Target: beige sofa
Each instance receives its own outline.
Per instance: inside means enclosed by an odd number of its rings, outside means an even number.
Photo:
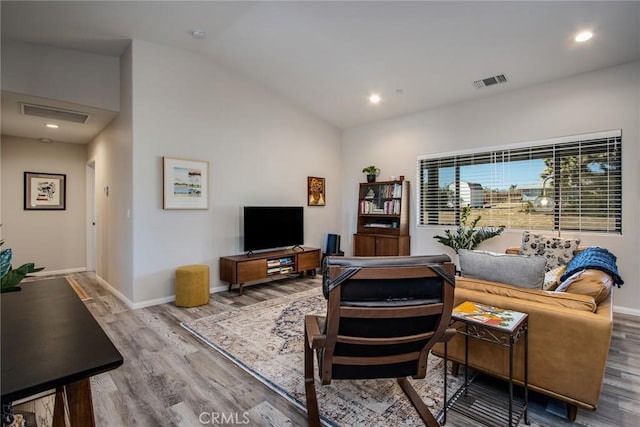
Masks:
[[[527,313],[529,317],[529,389],[568,403],[567,417],[573,421],[577,414],[577,407],[595,411],[600,396],[612,331],[612,304],[610,291],[614,280],[607,274],[597,270],[587,270],[583,276],[565,292],[553,292],[520,288],[506,284],[462,277],[456,277],[455,304],[471,301]],[[508,379],[509,352],[507,348],[493,344],[469,339],[469,363],[472,368],[502,379]],[[459,334],[448,343],[448,359],[460,364],[464,363],[464,337]],[[521,339],[516,345],[514,356],[514,375],[516,384],[523,384],[523,355],[524,343]],[[432,353],[443,356],[443,345],[439,344]],[[512,248],[507,253],[515,253]]]

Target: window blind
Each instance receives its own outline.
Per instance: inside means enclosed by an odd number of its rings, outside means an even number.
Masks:
[[[622,214],[621,131],[617,130],[493,148],[487,150],[450,153],[418,157],[419,184],[418,189],[418,225],[459,225],[461,209],[471,208],[470,220],[482,215],[480,226],[503,226],[512,229],[591,231],[611,233],[621,233]]]

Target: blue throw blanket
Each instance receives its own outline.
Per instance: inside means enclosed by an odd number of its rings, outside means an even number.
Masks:
[[[599,247],[589,247],[575,255],[573,259],[569,263],[565,272],[560,278],[560,281],[563,281],[577,272],[586,269],[594,269],[602,271],[610,275],[613,279],[615,284],[620,288],[624,282],[618,272],[616,261],[616,256],[611,253],[606,249]]]

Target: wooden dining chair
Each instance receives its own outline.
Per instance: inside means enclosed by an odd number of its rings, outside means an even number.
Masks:
[[[382,257],[326,257],[323,266],[323,293],[328,300],[326,317],[307,315],[305,319],[305,389],[309,426],[320,426],[320,419],[314,377],[314,349],[318,360],[318,376],[323,385],[330,384],[333,380],[358,379],[396,378],[398,383],[413,405],[426,425],[434,427],[439,425],[431,412],[408,381],[408,377],[419,379],[425,377],[427,370],[427,356],[434,343],[455,335],[455,330],[448,328],[452,312],[455,281],[454,266],[447,255],[432,256]]]

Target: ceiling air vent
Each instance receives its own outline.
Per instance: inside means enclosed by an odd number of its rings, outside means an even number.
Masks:
[[[62,109],[54,107],[23,103],[19,103],[21,114],[53,119],[85,124],[90,117],[90,114],[76,111]]]
[[[506,76],[503,74],[499,74],[501,75],[494,76],[480,80],[474,81],[473,84],[478,89],[490,86],[497,84],[505,83],[508,81]]]

